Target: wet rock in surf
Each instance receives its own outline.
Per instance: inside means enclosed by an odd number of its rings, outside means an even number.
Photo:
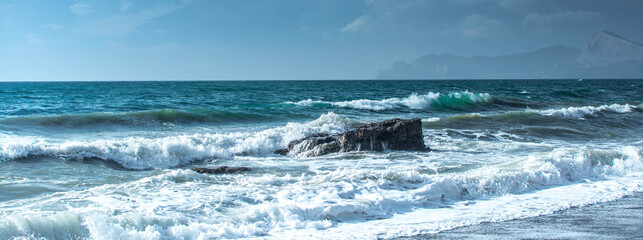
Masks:
[[[290,142],[286,148],[278,150],[274,153],[284,155],[290,154],[293,155],[318,156],[338,152],[363,151],[378,151],[393,150],[416,151],[424,151],[431,150],[424,146],[421,120],[418,118],[406,120],[396,118],[386,121],[373,123],[361,126],[353,130],[338,134],[331,135],[327,134],[317,134],[301,139]]]
[[[250,171],[250,168],[244,167],[236,167],[220,166],[222,167],[212,168],[192,168],[193,171],[204,174],[220,174],[233,173]]]

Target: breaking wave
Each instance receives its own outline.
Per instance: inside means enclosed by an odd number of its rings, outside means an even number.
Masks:
[[[643,112],[643,105],[617,104],[613,104],[609,105],[575,107],[570,107],[558,109],[549,109],[543,110],[527,109],[523,111],[511,111],[498,114],[486,114],[474,113],[459,115],[454,115],[443,118],[434,117],[421,120],[426,123],[441,122],[469,121],[472,124],[471,120],[482,119],[495,119],[501,121],[513,123],[520,123],[524,124],[525,122],[519,120],[543,121],[547,118],[572,119],[586,120],[586,117],[597,117],[601,114],[622,114],[636,112]]]
[[[49,156],[58,158],[80,160],[94,158],[113,161],[129,169],[162,169],[184,165],[197,160],[220,158],[228,158],[238,155],[261,155],[270,154],[277,149],[285,147],[289,142],[316,133],[337,133],[345,130],[348,126],[342,118],[333,113],[326,113],[314,121],[303,123],[289,123],[283,127],[273,128],[257,132],[210,133],[174,136],[159,138],[132,137],[124,139],[110,140],[89,140],[85,141],[75,140],[60,142],[42,138],[6,136],[0,139],[0,161],[31,157]]]
[[[554,139],[567,139],[584,140],[601,137],[607,134],[616,134],[615,137],[622,138],[631,138],[632,126],[643,124],[643,118],[640,117],[643,112],[640,106],[625,104],[610,104],[612,105],[589,106],[539,110],[529,109],[521,111],[511,111],[494,114],[490,113],[481,114],[476,113],[452,115],[447,117],[422,119],[425,129],[463,129],[492,131],[503,131],[519,135],[527,139],[539,138],[546,141]]]
[[[454,109],[459,110],[482,104],[491,102],[495,99],[488,93],[473,93],[465,91],[463,92],[453,92],[445,94],[431,92],[424,95],[413,94],[405,98],[391,98],[380,100],[361,99],[348,101],[330,102],[309,99],[296,102],[285,102],[288,104],[293,104],[301,106],[329,105],[339,107],[357,109],[361,109],[377,111],[402,108],[417,109]]]
[[[275,175],[207,176],[188,170],[167,170],[161,174],[122,184],[101,186],[85,191],[60,193],[47,197],[51,203],[69,199],[84,199],[86,206],[47,216],[25,214],[5,216],[0,222],[0,237],[5,238],[28,235],[33,232],[40,233],[37,237],[54,238],[65,236],[96,238],[111,236],[119,238],[151,238],[190,239],[255,237],[280,239],[293,236],[334,239],[343,237],[376,239],[440,231],[487,221],[499,221],[541,215],[568,208],[613,200],[643,189],[639,178],[609,180],[614,177],[640,174],[643,165],[640,147],[627,146],[614,149],[594,150],[563,148],[553,149],[550,153],[530,155],[525,159],[473,169],[463,173],[422,173],[415,168],[375,170],[343,168],[299,176]],[[195,192],[194,185],[204,186],[201,190]],[[229,214],[234,215],[233,219],[224,218]],[[409,220],[416,224],[403,224]],[[24,207],[34,207],[26,202]]]
[[[634,106],[629,104],[613,104],[611,105],[590,106],[576,107],[571,107],[559,109],[539,110],[526,110],[528,111],[532,111],[542,115],[550,116],[554,116],[575,118],[582,119],[587,116],[591,116],[601,112],[620,113],[628,113],[634,110],[639,111],[643,110],[643,105]]]

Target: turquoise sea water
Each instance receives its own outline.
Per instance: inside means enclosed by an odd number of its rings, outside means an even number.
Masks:
[[[643,190],[643,80],[534,80],[530,81],[241,81],[217,82],[0,82],[0,238],[95,239],[310,238],[388,238],[439,232],[459,227],[544,215],[567,208],[615,200]],[[422,119],[426,143],[434,152],[362,152],[334,154],[320,157],[283,156],[272,154],[293,140],[317,133],[338,133],[362,124],[394,118],[416,118]],[[202,175],[188,169],[192,167],[214,167],[223,165],[252,167],[253,171],[244,174]]]

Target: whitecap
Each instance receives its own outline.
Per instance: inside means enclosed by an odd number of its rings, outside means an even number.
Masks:
[[[527,112],[532,111],[538,113],[542,115],[550,116],[569,117],[582,119],[583,117],[588,116],[594,115],[597,113],[602,112],[627,113],[632,111],[635,107],[628,104],[613,104],[609,105],[592,106],[574,107],[570,107],[558,109],[538,110],[532,110],[528,109]]]
[[[55,141],[50,139],[35,137],[7,136],[0,138],[0,161],[37,156],[50,156],[59,158],[81,160],[91,158],[96,158],[114,161],[128,169],[159,169],[170,168],[187,164],[197,160],[216,158],[231,158],[238,155],[271,155],[275,150],[285,147],[290,141],[298,139],[317,133],[338,133],[346,130],[347,126],[344,120],[334,113],[322,114],[317,120],[304,123],[296,123],[292,122],[283,127],[273,128],[257,132],[209,133],[203,133],[156,138],[130,137],[122,139],[104,139],[83,141],[79,140]]]
[[[412,94],[405,98],[391,98],[379,100],[365,99],[359,99],[347,101],[342,101],[332,102],[308,99],[296,102],[284,102],[287,104],[293,104],[301,106],[312,106],[316,104],[328,104],[334,106],[346,108],[359,109],[378,111],[401,108],[419,109],[448,108],[459,108],[484,103],[488,103],[494,99],[489,93],[474,93],[467,91],[461,92],[452,92],[444,94],[430,92],[424,95]]]

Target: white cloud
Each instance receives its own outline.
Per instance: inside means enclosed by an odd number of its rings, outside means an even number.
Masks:
[[[355,32],[357,31],[363,26],[370,21],[370,18],[368,16],[364,16],[364,15],[359,17],[352,22],[348,24],[341,29],[342,32]]]
[[[581,22],[593,20],[600,18],[601,16],[599,13],[586,11],[559,11],[549,14],[543,15],[536,13],[531,13],[527,15],[523,21],[523,26],[530,27],[536,32],[549,32],[551,27],[557,24],[565,22]]]
[[[472,14],[465,19],[461,24],[464,28],[462,32],[463,36],[471,38],[478,37],[486,37],[494,35],[501,33],[506,29],[505,24],[501,20],[497,19],[489,19],[484,15],[480,14]]]
[[[124,12],[128,11],[131,6],[134,3],[126,2],[124,3],[122,3],[120,7],[120,12]]]
[[[62,28],[62,26],[56,23],[48,23],[50,24],[46,24],[42,26],[43,29],[47,29],[49,30],[56,31]]]
[[[165,29],[156,29],[152,31],[156,32],[154,33],[162,34],[167,32],[167,30]]]
[[[92,12],[93,10],[92,6],[88,3],[77,3],[75,4],[74,4],[69,7],[71,12],[77,15],[82,15],[87,14]]]

